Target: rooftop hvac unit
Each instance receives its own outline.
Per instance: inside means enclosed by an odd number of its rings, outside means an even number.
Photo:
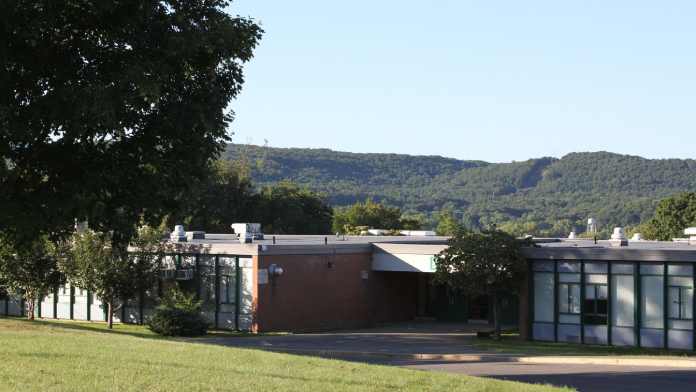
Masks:
[[[175,279],[176,277],[176,270],[174,269],[165,269],[161,271],[161,278],[164,279]]]
[[[231,225],[231,227],[234,233],[241,240],[248,238],[255,240],[264,240],[264,235],[261,230],[261,223],[235,223]]]
[[[176,280],[192,280],[194,276],[194,271],[191,269],[178,269],[180,270],[176,270]]]

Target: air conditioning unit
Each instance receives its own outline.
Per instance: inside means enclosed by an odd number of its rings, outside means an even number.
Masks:
[[[194,277],[194,271],[191,269],[178,269],[180,270],[176,270],[176,280],[192,280]]]
[[[165,269],[161,271],[161,278],[164,279],[175,279],[176,277],[176,270],[174,269]]]

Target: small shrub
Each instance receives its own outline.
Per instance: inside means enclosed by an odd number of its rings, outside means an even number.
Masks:
[[[201,315],[201,302],[195,300],[194,296],[186,294],[177,289],[170,291],[165,297],[161,305],[157,307],[148,325],[151,330],[156,333],[165,336],[183,336],[188,337],[205,335],[209,327],[209,322]]]

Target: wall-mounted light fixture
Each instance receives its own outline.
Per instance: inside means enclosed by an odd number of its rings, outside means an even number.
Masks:
[[[270,278],[272,279],[280,276],[284,273],[284,269],[276,264],[271,264],[268,269]]]

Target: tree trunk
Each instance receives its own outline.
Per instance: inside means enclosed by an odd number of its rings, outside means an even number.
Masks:
[[[107,317],[108,329],[113,329],[113,305],[112,301],[109,301],[107,304],[107,309],[108,307],[107,313]]]
[[[35,320],[35,314],[34,316],[36,300],[34,295],[29,294],[26,299],[27,307],[27,319],[31,321]]]
[[[493,304],[493,308],[494,330],[494,339],[500,339],[501,335],[501,321],[500,319],[501,315],[500,302],[497,294],[492,294]]]

